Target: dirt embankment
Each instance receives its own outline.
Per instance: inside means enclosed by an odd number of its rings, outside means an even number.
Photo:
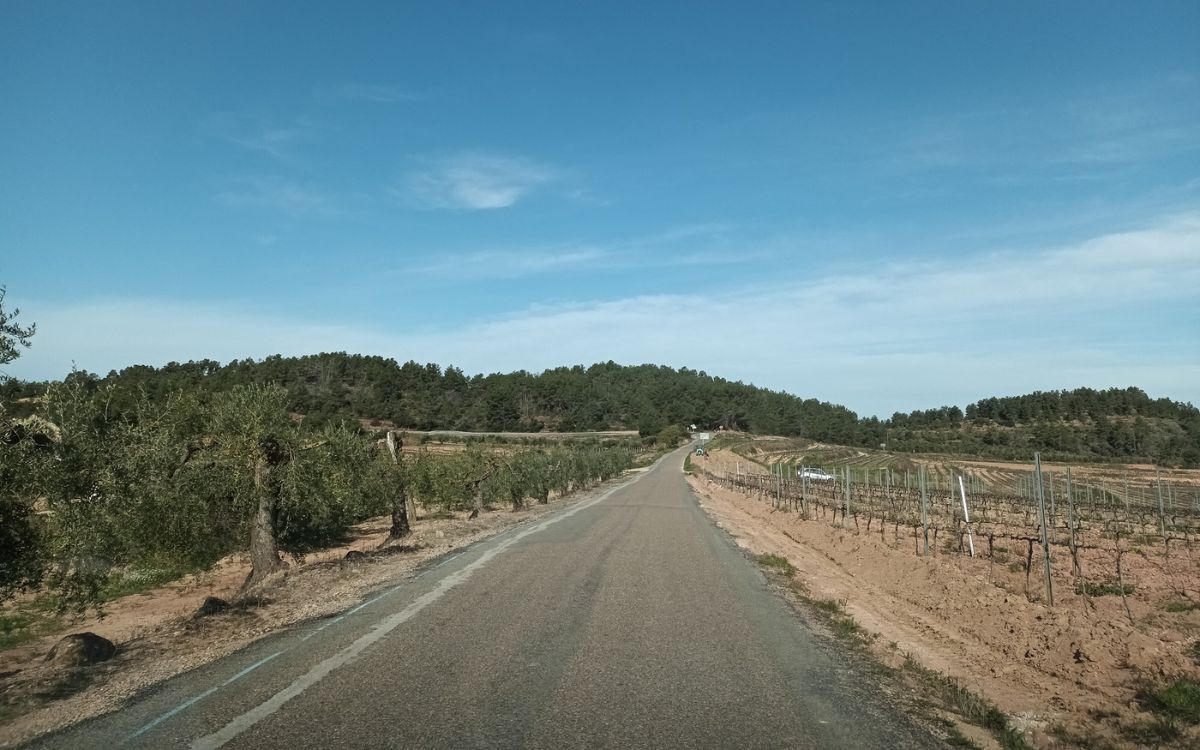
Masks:
[[[69,622],[69,628],[0,653],[0,746],[6,746],[114,709],[143,688],[236,651],[262,636],[293,624],[335,614],[362,600],[372,590],[410,575],[428,560],[488,537],[514,525],[591,497],[596,488],[553,499],[546,505],[533,504],[518,512],[500,508],[468,521],[466,513],[447,515],[419,515],[411,534],[385,550],[377,550],[387,537],[391,518],[378,518],[356,526],[347,544],[304,557],[258,586],[246,601],[214,616],[196,617],[195,612],[207,595],[233,601],[250,568],[246,555],[231,556],[204,573],[190,576],[162,587],[118,599],[106,605],[103,617],[91,616]],[[43,660],[62,633],[92,631],[118,644],[116,658],[92,667],[62,669]],[[345,559],[352,550],[365,554]]]
[[[995,702],[1038,746],[1136,746],[1143,743],[1130,728],[1151,723],[1156,718],[1142,711],[1135,697],[1139,688],[1181,678],[1200,679],[1192,647],[1200,633],[1200,607],[1181,612],[1169,602],[1200,602],[1200,568],[1190,549],[1176,551],[1169,581],[1152,578],[1164,567],[1155,564],[1127,573],[1132,595],[1083,596],[1064,585],[1056,588],[1053,609],[1028,592],[1025,571],[1003,563],[942,552],[926,557],[916,554],[911,530],[866,531],[833,525],[827,515],[805,520],[800,513],[773,510],[772,504],[693,475],[691,481],[707,511],[746,548],[755,553],[787,557],[814,597],[839,600],[864,629],[878,635],[874,651],[887,661],[907,652],[925,666],[947,674]],[[693,457],[696,467],[716,472],[748,469],[744,458],[718,450],[706,458]],[[1200,731],[1185,725],[1175,747],[1200,746]]]

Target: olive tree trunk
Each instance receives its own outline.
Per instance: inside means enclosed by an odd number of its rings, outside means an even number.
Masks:
[[[276,503],[276,489],[272,480],[275,469],[283,460],[277,445],[270,443],[263,446],[254,464],[254,481],[257,504],[251,529],[250,549],[251,571],[243,586],[243,590],[261,582],[267,575],[280,569],[284,566],[279,554],[274,531]]]
[[[391,527],[388,539],[384,541],[385,545],[394,540],[407,536],[411,532],[411,528],[406,487],[404,477],[401,476],[397,493],[392,499],[391,520]],[[401,455],[402,441],[394,431],[388,431],[386,438],[387,447],[398,472],[402,471]]]

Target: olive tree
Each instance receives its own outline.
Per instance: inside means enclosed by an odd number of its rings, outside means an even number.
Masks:
[[[20,356],[22,348],[28,348],[32,345],[30,339],[36,334],[36,324],[22,326],[15,322],[20,313],[20,308],[15,308],[10,312],[6,312],[4,308],[4,302],[6,295],[6,288],[0,285],[0,365],[13,362]]]
[[[0,402],[0,602],[15,591],[31,587],[40,581],[43,570],[41,551],[42,536],[30,500],[31,495],[29,481],[32,475],[31,468],[43,460],[33,435],[26,425],[10,422],[6,417],[4,407]],[[4,308],[5,288],[0,286],[0,365],[7,364],[20,357],[21,348],[28,348],[37,326],[22,327],[15,322],[20,312],[17,308],[8,313]],[[0,381],[6,377],[0,372]]]

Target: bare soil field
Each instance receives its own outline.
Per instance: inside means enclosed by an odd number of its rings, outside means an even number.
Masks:
[[[0,653],[0,747],[7,747],[34,736],[112,710],[143,688],[226,655],[276,630],[343,611],[385,583],[410,576],[429,560],[493,535],[505,529],[594,495],[595,487],[519,511],[498,508],[469,521],[466,513],[418,515],[411,534],[384,550],[377,549],[387,538],[391,518],[379,518],[358,525],[345,545],[291,560],[291,565],[236,601],[238,591],[250,569],[246,555],[231,556],[211,569],[155,589],[114,600],[105,607],[103,614],[64,621],[63,628]],[[118,646],[114,659],[88,668],[62,668],[46,662],[46,655],[61,635],[87,631],[103,636]],[[234,602],[228,610],[200,618],[195,612],[208,595]],[[352,551],[365,553],[348,561],[345,556]]]
[[[750,552],[786,557],[815,598],[845,601],[845,609],[865,630],[877,635],[872,649],[886,662],[910,655],[925,666],[955,678],[995,702],[1036,745],[1048,747],[1116,747],[1152,745],[1176,732],[1165,746],[1200,747],[1200,730],[1184,722],[1167,731],[1161,716],[1145,711],[1144,692],[1181,679],[1199,680],[1196,645],[1200,631],[1200,567],[1190,545],[1173,547],[1166,558],[1155,552],[1126,554],[1123,569],[1126,597],[1105,589],[1076,590],[1069,561],[1056,560],[1054,607],[1043,601],[1036,561],[1031,586],[1022,548],[1006,555],[967,557],[955,543],[934,545],[929,556],[918,555],[912,529],[877,523],[869,530],[812,507],[807,514],[774,508],[773,503],[700,476],[690,478],[706,510]],[[719,449],[692,459],[697,470],[728,474],[757,470],[739,455]],[[1103,551],[1082,549],[1082,567],[1100,570],[1110,562],[1086,557]]]

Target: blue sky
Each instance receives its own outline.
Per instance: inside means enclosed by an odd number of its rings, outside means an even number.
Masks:
[[[0,9],[0,280],[39,331],[31,350],[7,370],[20,378],[62,377],[73,365],[100,373],[129,364],[344,350],[457,365],[473,373],[608,361],[686,366],[879,414],[1049,388],[1140,385],[1153,395],[1200,401],[1200,3],[640,3],[342,3],[12,3]]]

